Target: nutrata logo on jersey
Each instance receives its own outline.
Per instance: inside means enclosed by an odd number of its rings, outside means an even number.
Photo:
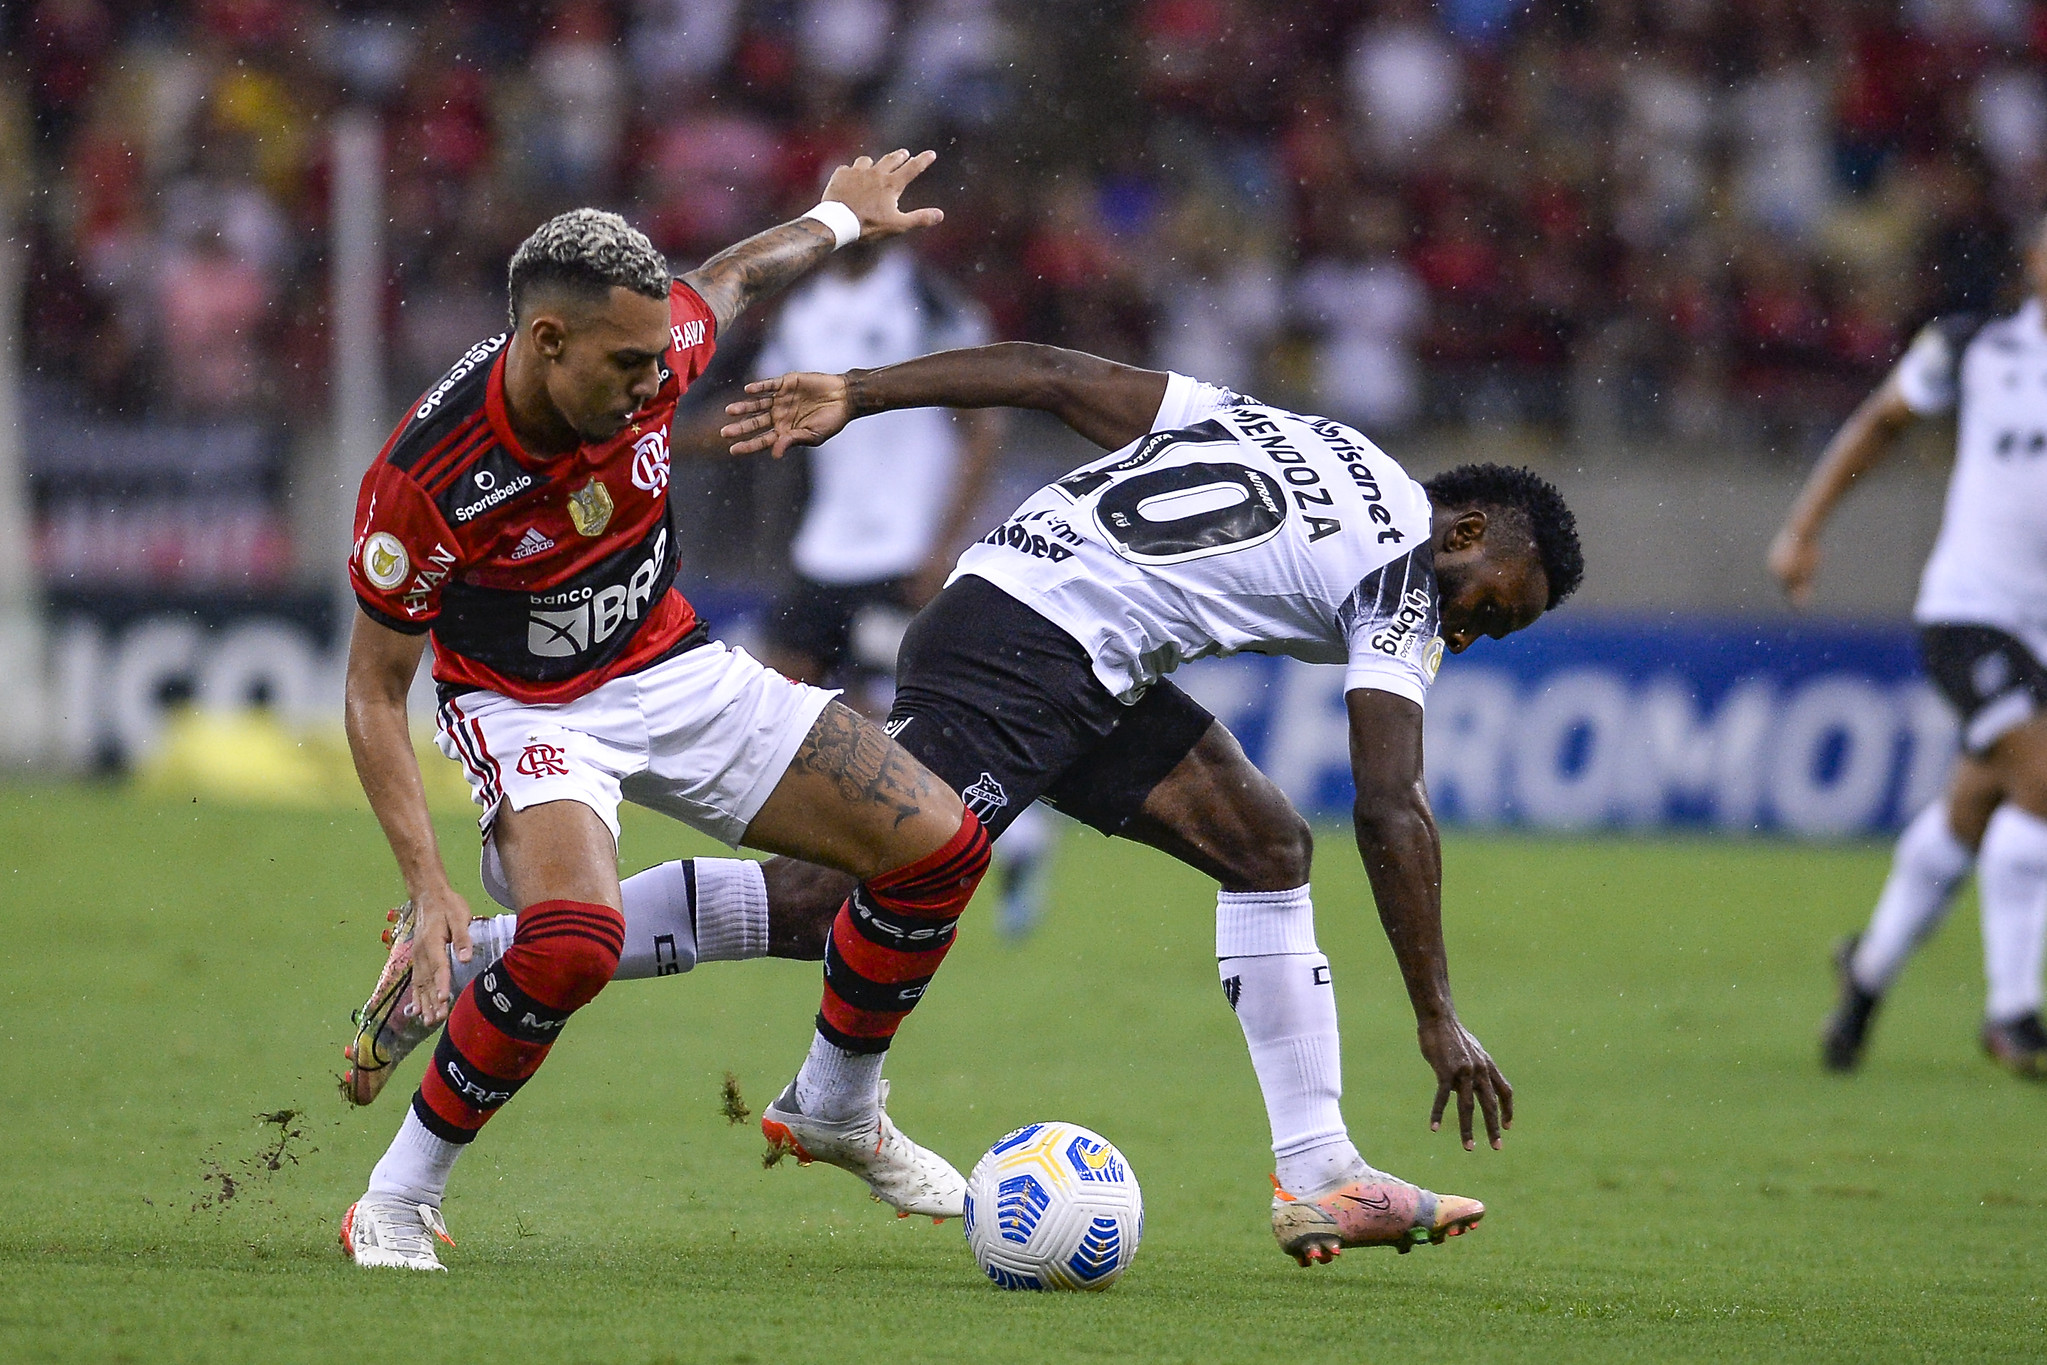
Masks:
[[[706,338],[705,323],[701,320],[692,320],[672,325],[671,330],[675,348],[679,351],[690,349],[703,344]]]
[[[665,491],[670,481],[670,454],[666,431],[656,429],[641,436],[633,444],[634,456],[630,477],[634,486],[650,493],[659,494]]]
[[[658,532],[651,554],[633,569],[627,581],[601,587],[581,586],[532,596],[527,645],[530,655],[545,658],[572,658],[606,642],[622,625],[640,620],[666,562],[668,533],[665,527]]]

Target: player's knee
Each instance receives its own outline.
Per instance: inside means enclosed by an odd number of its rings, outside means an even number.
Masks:
[[[1288,890],[1307,884],[1311,876],[1313,837],[1308,822],[1295,811],[1289,809],[1258,830],[1255,838],[1247,840],[1232,860],[1234,877],[1228,889],[1247,891],[1273,891]]]
[[[619,911],[598,903],[558,900],[539,903],[522,911],[512,947],[505,954],[505,964],[516,985],[549,1007],[569,1013],[593,999],[615,975],[623,945],[624,921]]]

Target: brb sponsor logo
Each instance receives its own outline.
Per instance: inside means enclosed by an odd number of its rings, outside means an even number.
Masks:
[[[642,434],[633,444],[634,456],[630,477],[634,486],[648,492],[658,494],[666,490],[670,480],[670,454],[666,432],[661,429]]]
[[[566,750],[560,746],[542,742],[527,744],[515,765],[517,773],[530,778],[549,776],[568,776]]]
[[[532,595],[528,642],[529,654],[545,658],[572,658],[607,641],[623,624],[640,620],[666,559],[668,531],[665,527],[659,531],[651,554],[635,567],[627,581],[599,588],[588,586]]]

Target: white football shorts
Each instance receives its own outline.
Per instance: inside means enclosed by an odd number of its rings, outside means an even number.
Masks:
[[[528,705],[487,690],[462,693],[439,706],[437,744],[443,754],[461,763],[482,817],[485,883],[495,897],[501,886],[490,829],[504,802],[515,811],[555,800],[577,800],[592,809],[618,839],[621,798],[657,811],[736,847],[835,692],[792,681],[721,642],[710,642],[635,673],[612,680],[570,703]]]

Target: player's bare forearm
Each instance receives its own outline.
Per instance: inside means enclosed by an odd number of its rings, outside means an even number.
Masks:
[[[1440,916],[1441,862],[1439,836],[1423,790],[1421,707],[1409,700],[1384,692],[1360,688],[1346,694],[1355,792],[1354,825],[1358,847],[1371,884],[1381,922],[1396,958],[1419,1023],[1425,1025],[1454,1016]]]
[[[808,272],[832,253],[837,240],[831,227],[808,216],[772,228],[722,251],[682,278],[712,308],[721,336],[729,323],[754,303],[773,294]],[[903,190],[937,159],[933,151],[913,156],[904,148],[874,158],[863,156],[833,171],[823,198],[844,207],[858,221],[860,240],[875,241],[941,222],[944,214],[936,208],[904,210],[898,206]]]
[[[1894,381],[1886,381],[1855,410],[1830,442],[1814,466],[1787,518],[1786,527],[1802,534],[1816,535],[1833,509],[1855,480],[1876,466],[1890,448],[1897,434],[1914,419]]]
[[[355,766],[366,796],[388,840],[410,894],[417,899],[447,886],[408,724],[406,698],[424,647],[424,637],[408,636],[359,613],[352,637],[345,687],[345,727]]]
[[[1106,449],[1114,449],[1146,435],[1163,399],[1168,377],[1163,373],[1124,365],[1086,353],[1030,343],[1006,342],[989,346],[944,352],[873,370],[853,370],[845,376],[854,417],[903,408],[937,406],[971,409],[1009,407],[1049,412],[1085,438]]]
[[[1810,597],[1821,561],[1820,535],[1835,506],[1856,480],[1875,466],[1890,447],[1896,434],[1912,421],[1914,415],[1892,377],[1862,403],[1832,439],[1808,477],[1767,552],[1768,566],[1794,605],[1803,605]]]
[[[1370,879],[1381,922],[1395,955],[1417,1017],[1417,1043],[1438,1081],[1429,1124],[1438,1129],[1451,1099],[1456,1098],[1458,1128],[1467,1151],[1474,1147],[1474,1119],[1482,1113],[1489,1142],[1497,1148],[1513,1117],[1513,1089],[1481,1045],[1458,1020],[1451,994],[1441,924],[1441,846],[1422,782],[1422,709],[1415,701],[1370,689],[1355,689],[1346,694],[1353,773],[1357,789],[1354,821],[1359,849]]]
[[[723,250],[681,278],[712,309],[721,338],[731,322],[754,303],[767,298],[809,272],[831,255],[836,246],[832,230],[815,219],[797,219],[767,230]]]
[[[1454,1017],[1440,913],[1441,867],[1439,837],[1426,803],[1417,788],[1408,799],[1360,798],[1354,810],[1354,827],[1360,854],[1368,873],[1383,930],[1393,951],[1418,1022],[1425,1025]]]

